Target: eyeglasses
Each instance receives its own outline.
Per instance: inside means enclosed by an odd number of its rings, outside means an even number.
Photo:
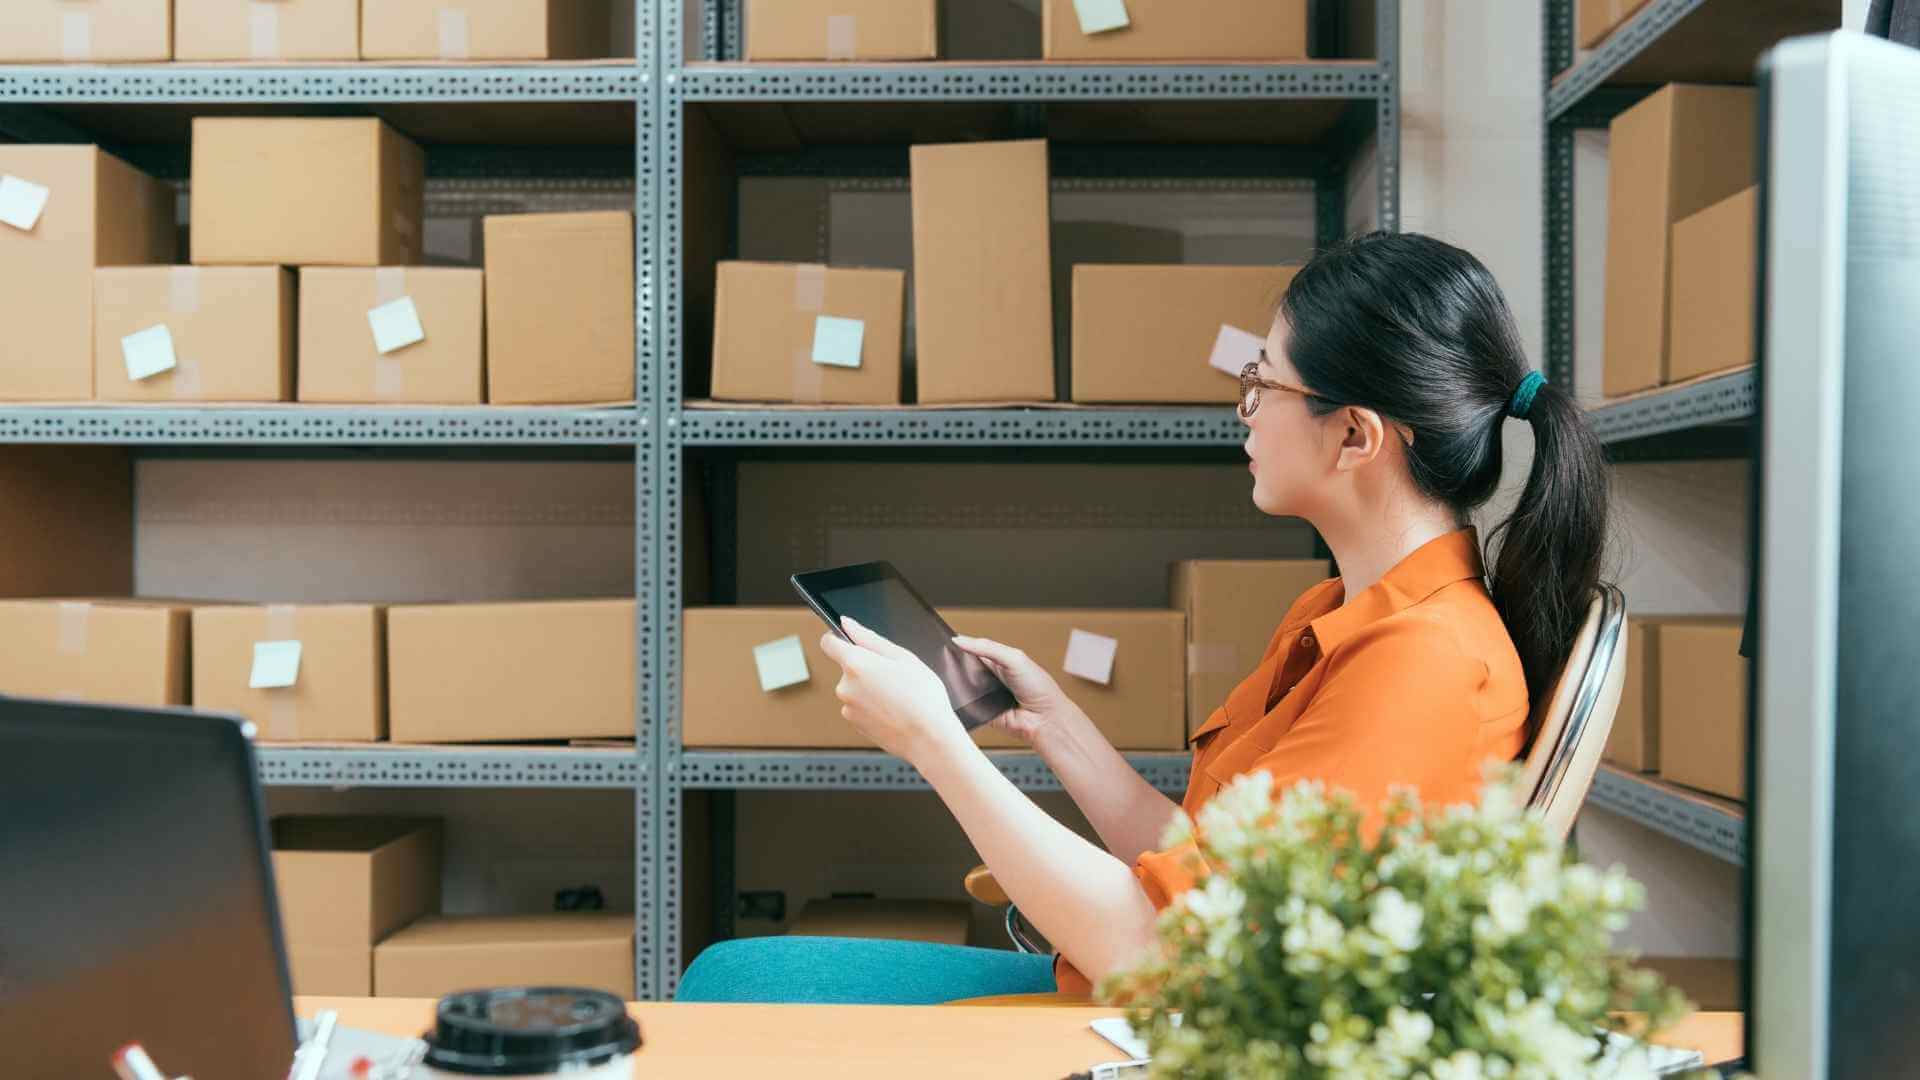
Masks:
[[[1260,378],[1258,374],[1258,361],[1245,364],[1240,374],[1240,394],[1237,414],[1243,419],[1250,419],[1257,411],[1261,400],[1260,393],[1262,389],[1299,394],[1306,398],[1312,399],[1320,397],[1304,388]]]

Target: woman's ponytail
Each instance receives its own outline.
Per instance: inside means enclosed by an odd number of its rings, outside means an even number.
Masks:
[[[1584,621],[1599,578],[1608,525],[1609,475],[1603,449],[1576,401],[1560,387],[1540,384],[1524,416],[1535,433],[1535,451],[1526,483],[1514,511],[1488,538],[1499,543],[1489,591],[1522,660],[1530,695],[1536,703],[1551,690]]]

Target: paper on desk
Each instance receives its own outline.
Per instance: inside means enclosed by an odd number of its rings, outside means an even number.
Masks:
[[[1640,1061],[1640,1054],[1645,1054],[1643,1065],[1657,1076],[1670,1075],[1704,1067],[1704,1058],[1700,1052],[1644,1044],[1614,1033],[1606,1033],[1607,1048],[1605,1061],[1617,1068],[1631,1061]],[[1145,1060],[1152,1055],[1145,1040],[1136,1036],[1126,1018],[1115,1017],[1091,1021],[1092,1030],[1123,1053],[1135,1060]],[[1172,1016],[1173,1025],[1179,1026],[1182,1017]]]
[[[420,1040],[400,1038],[348,1028],[343,1025],[335,1028],[329,1043],[329,1051],[319,1074],[319,1080],[401,1080],[425,1052],[425,1045]],[[312,1038],[315,1028],[314,1020],[303,1018],[298,1021],[298,1036],[302,1044]],[[353,1071],[355,1060],[363,1058],[373,1067],[364,1075]]]

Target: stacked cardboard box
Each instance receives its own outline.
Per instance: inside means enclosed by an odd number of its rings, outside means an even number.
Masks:
[[[359,59],[361,7],[360,0],[228,0],[175,0],[174,58],[184,61],[349,61]],[[407,5],[368,5],[376,10]]]
[[[1085,0],[1043,0],[1043,58],[1050,60],[1116,61],[1131,60],[1192,60],[1266,62],[1305,59],[1308,55],[1308,0],[1210,0],[1198,9],[1190,0],[1131,0],[1090,3]]]
[[[188,656],[189,610],[183,606],[131,600],[0,600],[0,673],[0,694],[141,706],[178,706],[188,704]]]
[[[299,352],[301,359],[298,400],[311,403],[479,404],[485,401],[483,272],[475,269],[404,267],[303,267],[300,272]]]
[[[632,737],[635,720],[635,602],[630,599],[489,604],[395,606],[388,610],[387,641],[389,729],[394,742],[423,743],[501,742]]]
[[[719,400],[848,404],[898,404],[901,399],[905,274],[898,270],[841,268],[804,264],[725,262],[718,265],[713,354],[713,397]]]
[[[386,737],[386,702],[383,610],[369,605],[291,605],[263,607],[236,605],[193,609],[193,700],[197,708],[240,715],[253,722],[264,740],[379,741]]]
[[[1224,403],[1234,400],[1240,368],[1258,358],[1279,300],[1298,267],[1080,265],[1073,268],[1071,400],[1086,403]]]
[[[174,0],[8,0],[0,5],[0,62],[162,62],[172,58]]]
[[[1648,0],[1579,0],[1578,9],[1577,42],[1582,49],[1593,49],[1623,23],[1645,6]]]
[[[1671,313],[1667,381],[1678,382],[1755,363],[1758,256],[1758,187],[1750,188],[1676,223],[1672,231],[1672,278],[1669,303]]]
[[[0,294],[0,370],[0,400],[78,402],[95,397],[94,331],[96,267],[170,263],[176,253],[174,199],[170,188],[92,146],[0,146],[0,279],[10,283]],[[0,41],[6,40],[4,15],[0,15]]]
[[[747,0],[745,58],[750,61],[812,60],[879,61],[935,60],[939,55],[937,0]]]
[[[272,822],[273,864],[284,936],[296,994],[363,997],[374,994],[374,946],[394,932],[439,909],[442,841],[441,825],[435,820],[327,817],[283,817]]]
[[[1700,368],[1702,361],[1680,358],[1675,352],[1675,225],[1748,189],[1755,181],[1754,90],[1744,87],[1673,84],[1658,91],[1614,119],[1610,127],[1608,228],[1606,280],[1604,391],[1610,398],[1654,388]],[[1693,249],[1683,267],[1693,278],[1729,275],[1750,291],[1753,271],[1751,230],[1737,227],[1741,211],[1737,206],[1683,233]]]
[[[634,962],[635,918],[629,914],[569,913],[544,915],[475,916],[428,916],[385,939],[373,951],[373,995],[382,997],[437,998],[466,988],[497,986],[569,986],[603,990],[630,1001],[636,997]]]
[[[1738,654],[1743,629],[1740,620],[1724,619],[1711,622],[1661,625],[1657,633],[1658,673],[1659,773],[1664,779],[1728,799],[1745,800],[1748,757],[1748,661]]]
[[[365,3],[359,53],[366,60],[558,60],[603,57],[611,54],[609,0],[461,0],[457,3],[382,2]]]
[[[1260,664],[1288,609],[1303,593],[1332,576],[1328,561],[1315,560],[1197,560],[1173,564],[1170,583],[1174,606],[1186,614],[1187,735],[1197,731],[1225,701],[1235,687]]]
[[[484,221],[488,401],[497,404],[550,404],[632,401],[635,385],[635,311],[633,214],[624,212],[491,216]]]

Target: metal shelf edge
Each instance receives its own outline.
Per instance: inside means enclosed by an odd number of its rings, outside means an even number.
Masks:
[[[0,443],[137,444],[425,445],[637,445],[644,422],[634,408],[482,407],[261,407],[145,407],[4,405],[0,407]]]
[[[1757,382],[1754,369],[1748,368],[1597,406],[1587,411],[1589,419],[1602,443],[1614,443],[1707,425],[1750,421],[1757,413]]]
[[[110,103],[143,104],[196,102],[633,101],[642,93],[650,77],[631,60],[618,63],[519,63],[415,66],[349,63],[321,65],[203,65],[165,63],[113,65],[0,65],[0,103]]]
[[[1745,817],[1722,809],[1703,800],[1684,796],[1661,784],[1603,765],[1596,773],[1589,794],[1589,803],[1619,814],[1728,863],[1743,865],[1746,857],[1747,834]]]
[[[259,746],[255,749],[261,783],[271,786],[299,786],[389,788],[567,788],[634,789],[643,775],[639,755],[611,751],[454,747],[370,747],[363,749]]]
[[[1095,65],[1035,61],[973,64],[935,63],[817,65],[751,64],[699,64],[668,71],[666,82],[684,101],[793,100],[862,101],[889,100],[1127,100],[1243,98],[1252,99],[1377,99],[1391,94],[1392,76],[1383,64],[1364,62],[1312,62],[1269,64],[1183,64]]]
[[[1655,0],[1618,27],[1589,55],[1567,70],[1564,76],[1546,87],[1546,118],[1549,123],[1558,120],[1681,20],[1702,6],[1708,0]]]
[[[1123,409],[823,410],[679,409],[667,423],[682,445],[861,445],[874,444],[963,445],[976,444],[1233,446],[1245,442],[1246,429],[1230,406]]]
[[[905,760],[876,752],[791,751],[742,751],[685,751],[681,757],[676,783],[681,788],[727,790],[927,790],[927,783]],[[1189,778],[1191,757],[1185,752],[1126,753],[1127,760],[1153,785],[1164,792],[1183,793]],[[1037,754],[1021,751],[987,751],[997,768],[1024,791],[1060,791],[1060,782]]]

